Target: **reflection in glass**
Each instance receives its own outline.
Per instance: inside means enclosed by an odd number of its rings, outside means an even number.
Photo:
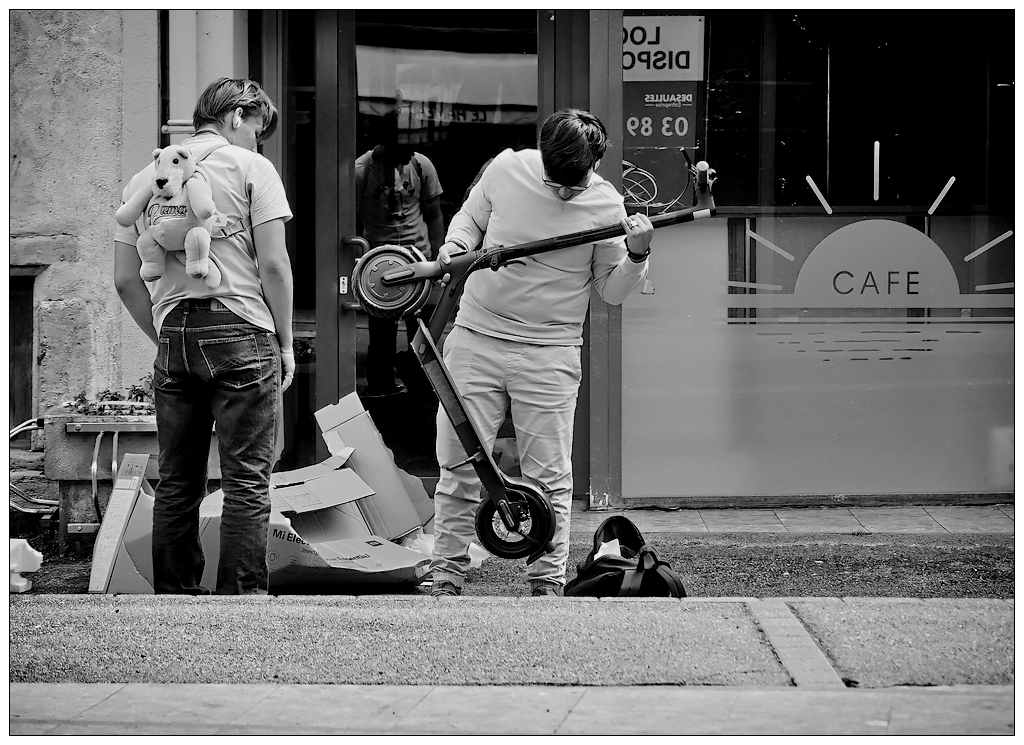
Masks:
[[[623,306],[622,362],[623,496],[628,499],[801,497],[826,495],[984,493],[1013,492],[1012,464],[1002,454],[1013,429],[1014,231],[1012,197],[1013,116],[1012,17],[1007,13],[888,12],[885,23],[864,11],[713,11],[708,13],[707,158],[719,173],[715,193],[719,216],[709,222],[659,231],[650,275],[658,293],[632,295]],[[953,48],[959,64],[944,64]]]
[[[374,246],[387,236],[387,242],[416,247],[428,254],[438,241],[430,234],[429,198],[440,188],[441,235],[484,165],[505,148],[535,147],[537,116],[536,12],[532,11],[458,11],[404,12],[399,24],[392,13],[356,11],[357,101],[357,184],[361,232]],[[357,323],[357,390],[400,467],[417,476],[436,476],[438,468],[434,451],[437,401],[408,346],[416,327],[412,321],[382,324],[361,314]],[[397,128],[392,147],[402,151],[394,167],[378,168],[388,148],[380,149],[390,120]],[[397,232],[384,223],[410,226]],[[374,217],[373,200],[379,204],[379,217]],[[366,182],[359,183],[360,173],[366,174]]]

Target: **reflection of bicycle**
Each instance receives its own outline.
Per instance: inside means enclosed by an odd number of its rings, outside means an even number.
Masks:
[[[664,212],[683,206],[682,199],[692,187],[693,166],[686,151],[681,148],[680,150],[687,162],[687,181],[680,193],[672,200],[668,202],[657,202],[658,186],[656,179],[652,173],[627,160],[622,160],[622,186],[625,206],[643,209],[648,216],[653,209],[655,213]]]
[[[9,502],[11,510],[22,513],[43,515],[46,521],[52,520],[56,515],[59,509],[59,502],[55,500],[41,499],[29,496],[11,481]],[[10,440],[12,441],[19,435],[25,432],[44,429],[44,418],[33,418],[24,422],[10,430]]]

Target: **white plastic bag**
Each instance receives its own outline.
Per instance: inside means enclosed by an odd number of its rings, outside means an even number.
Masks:
[[[399,545],[432,557],[434,544],[434,535],[426,533],[420,528],[400,540]],[[489,555],[485,549],[474,541],[469,546],[470,568],[479,568]]]
[[[426,555],[428,556],[432,555],[434,540],[434,536],[426,534],[421,527],[404,537],[399,541],[399,545]]]

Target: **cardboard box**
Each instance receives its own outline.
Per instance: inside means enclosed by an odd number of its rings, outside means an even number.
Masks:
[[[383,586],[414,587],[422,582],[429,570],[430,556],[395,544],[371,532],[358,505],[375,493],[341,458],[331,458],[323,463],[294,471],[273,474],[271,488],[271,509],[267,549],[270,593],[302,593],[337,592]],[[153,594],[152,548],[153,490],[143,476],[145,456],[128,454],[119,473],[118,482],[123,488],[112,496],[94,552],[90,592],[139,594]],[[224,491],[219,490],[206,497],[200,507],[200,538],[206,562],[202,586],[215,589]]]
[[[358,506],[372,533],[394,540],[398,540],[425,525],[433,516],[433,504],[419,479],[404,472],[396,466],[393,456],[356,394],[352,393],[344,397],[336,404],[327,406],[316,412],[315,416],[328,449],[335,457],[347,457],[348,464],[374,491],[374,496],[360,501]]]
[[[340,592],[370,586],[416,586],[422,582],[429,570],[430,556],[397,545],[370,533],[354,503],[363,498],[354,495],[368,491],[349,468],[307,480],[303,485],[315,499],[323,499],[327,506],[315,507],[312,500],[300,511],[283,515],[279,508],[286,503],[272,497],[272,508],[267,547],[270,593],[300,593]],[[203,545],[208,564],[212,555],[215,565],[219,544],[220,515],[223,493],[219,491],[208,496],[204,503],[211,518],[202,531]],[[215,572],[211,578],[204,574],[203,586],[216,587]],[[351,482],[350,492],[334,491],[334,485]]]
[[[268,533],[267,555],[270,593],[344,592],[348,589],[372,586],[400,586],[413,587],[421,583],[429,570],[430,557],[394,544],[379,537],[354,531],[352,537],[325,541],[303,538],[289,519],[276,509],[272,509]],[[153,594],[151,557],[153,498],[150,490],[139,490],[106,587],[98,592],[137,594]],[[211,589],[216,587],[223,493],[219,490],[205,498],[200,511],[200,536],[206,563],[201,585]],[[356,515],[347,520],[348,526],[366,528],[360,517]]]
[[[145,477],[150,456],[146,454],[130,454],[124,456],[113,482],[113,487],[94,546],[88,592],[92,593],[119,592],[152,592],[152,572],[150,559],[150,580],[142,580],[126,552],[124,543],[139,496],[145,489],[151,497],[152,491]],[[148,523],[150,532],[152,523],[152,510],[150,507]]]
[[[321,463],[271,476],[271,512],[267,550],[270,592],[338,592],[355,587],[420,584],[429,570],[429,555],[392,543],[417,532],[433,518],[433,505],[420,480],[399,469],[374,424],[354,393],[315,414],[332,456]],[[95,547],[89,592],[124,593],[152,593],[152,524],[154,493],[145,476],[149,455],[126,454],[122,463]],[[207,496],[200,506],[200,537],[206,562],[202,586],[215,589],[224,493],[220,490]]]

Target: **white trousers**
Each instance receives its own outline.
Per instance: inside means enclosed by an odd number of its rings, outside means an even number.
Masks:
[[[510,406],[515,429],[522,476],[547,490],[555,513],[554,550],[528,566],[528,580],[564,584],[567,560],[572,492],[572,447],[574,418],[582,372],[580,347],[525,344],[498,339],[456,326],[446,339],[442,356],[489,453]],[[469,546],[475,536],[475,513],[481,499],[481,484],[471,464],[450,470],[446,466],[464,461],[467,456],[442,406],[438,409],[436,454],[441,468],[435,495],[435,542],[431,568],[434,582],[448,580],[461,587],[469,564]]]

